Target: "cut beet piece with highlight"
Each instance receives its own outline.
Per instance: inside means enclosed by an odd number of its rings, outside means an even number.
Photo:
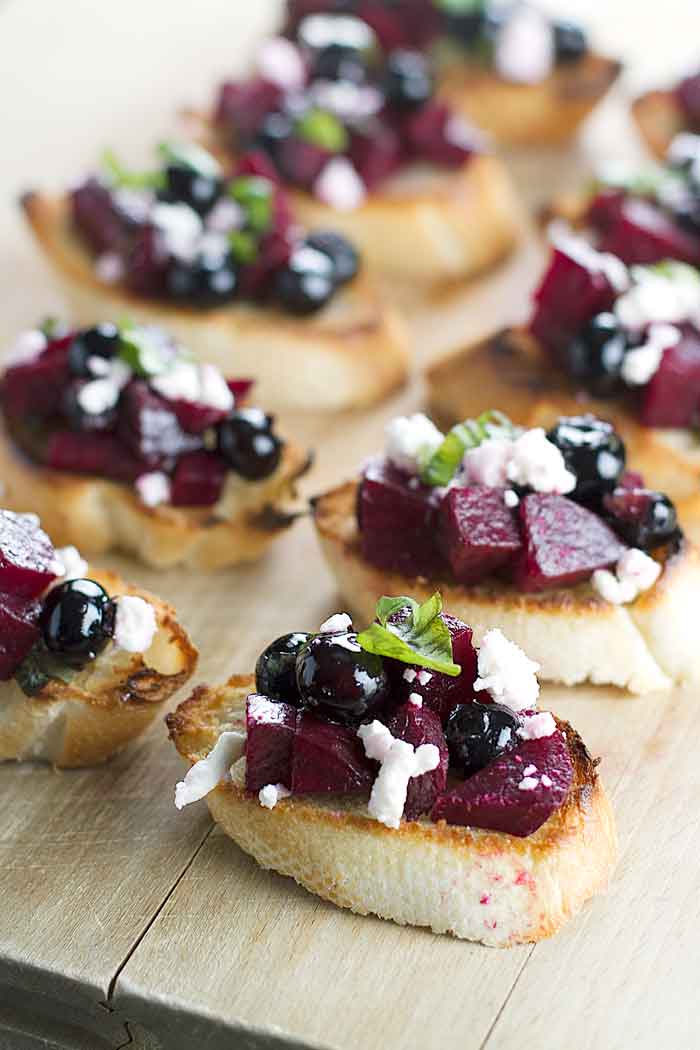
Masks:
[[[504,502],[504,489],[476,485],[450,488],[442,502],[438,514],[437,541],[449,563],[456,579],[462,583],[474,583],[512,562],[522,546],[517,516]]]
[[[528,593],[554,587],[565,587],[589,578],[594,570],[614,565],[627,548],[608,525],[594,513],[560,495],[534,493],[525,497],[520,504],[520,517],[524,546],[514,566],[514,578],[517,588]]]
[[[215,108],[214,120],[223,129],[232,133],[235,141],[247,141],[258,130],[267,114],[276,109],[281,100],[282,92],[278,86],[259,78],[243,82],[226,82],[221,86]]]
[[[46,463],[51,469],[90,475],[128,482],[134,482],[141,474],[149,472],[150,467],[147,462],[132,455],[114,434],[106,433],[92,433],[87,440],[85,434],[73,431],[55,431],[49,437],[46,453]]]
[[[360,128],[353,131],[350,142],[349,157],[368,190],[374,188],[396,170],[404,159],[400,136],[388,123],[376,118]]]
[[[201,449],[202,441],[200,437],[185,433],[178,420],[176,413],[166,400],[151,390],[144,380],[132,380],[122,393],[117,434],[126,448],[152,468],[160,465],[165,459],[174,458],[186,452]]]
[[[55,569],[55,551],[49,538],[32,516],[1,510],[0,515],[0,593],[25,601],[29,601],[39,596],[57,576]]]
[[[555,249],[548,269],[534,295],[535,308],[530,327],[531,334],[541,342],[544,347],[555,353],[565,350],[572,338],[593,316],[611,309],[616,297],[616,292],[603,273],[588,269],[560,249]]]
[[[600,233],[607,231],[620,217],[624,204],[627,198],[625,191],[614,189],[603,189],[596,194],[589,205],[586,214],[585,223]]]
[[[668,259],[675,259],[696,265],[700,265],[700,240],[685,232],[657,206],[648,201],[630,197],[622,203],[617,220],[611,223],[601,238],[599,246],[601,251],[610,252],[628,264],[649,264]]]
[[[68,362],[67,348],[54,349],[50,346],[34,359],[35,360],[9,367],[3,376],[0,385],[0,398],[4,412],[11,418],[23,419],[29,416],[46,417],[59,412],[64,393],[71,377]]]
[[[78,230],[96,253],[113,252],[119,253],[124,250],[128,242],[129,231],[127,226],[114,204],[110,190],[94,178],[89,178],[71,193],[70,198],[73,221]]]
[[[691,130],[700,132],[700,73],[682,79],[675,90],[676,97],[683,111]]]
[[[418,160],[431,162],[449,167],[456,167],[465,163],[476,149],[476,138],[474,148],[458,140],[450,133],[455,117],[447,105],[436,101],[424,105],[415,113],[407,117],[404,123],[404,130],[410,150]]]
[[[336,793],[345,794],[369,791],[376,776],[377,765],[366,757],[364,747],[354,727],[347,727],[322,720],[306,712],[302,712],[299,717],[293,746],[291,787],[294,794],[315,793]]]
[[[438,799],[431,813],[433,821],[445,820],[449,824],[487,829],[522,837],[532,834],[550,818],[564,803],[569,793],[573,779],[573,769],[568,744],[562,731],[556,730],[553,736],[524,741],[515,749],[505,754]],[[533,766],[535,770],[526,777],[523,772]]]
[[[681,428],[694,427],[700,418],[700,333],[685,325],[682,338],[678,344],[664,351],[659,367],[642,394],[641,421],[646,426]]]
[[[40,601],[33,601],[29,603],[24,599],[1,593],[0,598],[0,680],[9,680],[27,655],[40,635],[39,618],[42,606]]]
[[[292,779],[292,750],[297,721],[297,709],[286,703],[274,701],[257,694],[252,694],[247,698],[246,711],[246,791],[257,792],[266,785],[280,783],[290,788]]]
[[[222,421],[228,414],[228,410],[222,410],[203,404],[190,401],[169,399],[166,404],[174,413],[181,427],[186,433],[194,435],[202,434],[205,430]]]
[[[408,701],[397,709],[388,721],[388,728],[394,736],[409,743],[415,748],[425,744],[431,744],[437,747],[440,753],[440,764],[433,770],[409,780],[406,801],[402,817],[407,820],[414,820],[423,814],[430,812],[438,796],[446,789],[449,755],[446,741],[439,716],[428,707],[420,707]]]
[[[211,506],[219,500],[223,487],[228,466],[216,452],[201,450],[184,454],[178,458],[172,477],[170,502],[174,506]]]
[[[385,661],[391,676],[392,688],[392,698],[399,703],[407,702],[410,693],[416,693],[422,697],[424,706],[434,711],[444,726],[452,710],[460,704],[467,703],[474,699],[473,684],[477,676],[477,652],[474,646],[472,629],[462,621],[443,612],[440,617],[447,625],[451,635],[453,660],[463,669],[459,676],[449,676],[439,672],[390,660]]]

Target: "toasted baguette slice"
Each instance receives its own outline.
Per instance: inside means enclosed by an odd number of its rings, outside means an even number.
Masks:
[[[420,820],[402,823],[398,830],[390,830],[367,816],[367,799],[332,796],[289,797],[268,811],[244,791],[245,757],[233,767],[232,778],[219,784],[206,798],[213,817],[224,831],[263,867],[290,876],[312,893],[362,915],[372,913],[402,925],[414,925],[499,947],[540,940],[555,933],[592,896],[605,888],[615,862],[617,848],[613,812],[593,762],[579,736],[567,723],[558,722],[567,737],[574,768],[574,780],[568,800],[535,834],[523,839],[499,833]],[[200,688],[167,719],[174,746],[191,765],[208,754],[223,730],[244,727],[246,695],[254,689],[254,678],[235,676],[220,688]]]
[[[618,77],[622,68],[619,62],[591,53],[578,62],[557,68],[542,82],[529,85],[509,82],[482,65],[460,61],[446,62],[440,74],[439,95],[454,108],[501,143],[520,146],[558,145],[571,138]]]
[[[647,147],[656,158],[663,159],[676,135],[688,129],[687,124],[682,108],[678,103],[672,90],[650,90],[634,100],[631,111],[638,130]]]
[[[64,768],[94,765],[105,761],[141,734],[162,710],[162,706],[191,676],[197,663],[197,651],[176,618],[172,607],[141,589],[127,585],[117,574],[89,567],[89,577],[101,583],[111,596],[140,595],[155,607],[158,629],[151,646],[145,654],[124,652],[111,645],[95,660],[68,682],[52,679],[34,696],[28,698],[14,679],[0,683],[0,760],[42,760]]]
[[[166,505],[144,506],[131,484],[50,470],[27,459],[0,423],[0,476],[3,482],[2,505],[16,512],[32,511],[40,516],[42,524],[57,546],[74,545],[90,556],[117,549],[136,556],[151,567],[163,569],[181,565],[196,569],[212,570],[257,559],[296,516],[284,504],[294,495],[295,481],[309,467],[310,457],[294,444],[285,445],[281,464],[272,476],[260,482],[247,482],[229,472],[220,502],[215,507],[187,508]]]
[[[512,328],[503,331],[478,344],[446,357],[428,371],[429,402],[434,415],[446,426],[478,414],[484,405],[498,407],[517,423],[529,426],[550,426],[562,415],[573,415],[590,412],[612,422],[625,441],[629,466],[640,471],[649,487],[665,492],[676,503],[684,528],[693,542],[700,544],[700,445],[690,430],[650,428],[639,424],[633,401],[623,398],[598,400],[575,389],[564,372],[557,370],[524,329]]]
[[[518,592],[510,583],[493,580],[470,587],[443,579],[411,578],[370,565],[360,554],[356,516],[357,483],[351,481],[315,500],[314,517],[322,550],[345,601],[360,619],[372,621],[378,595],[406,594],[423,601],[439,588],[446,609],[472,626],[478,645],[487,630],[498,627],[540,665],[540,677],[570,686],[585,682],[615,686],[640,694],[669,688],[674,683],[700,684],[700,637],[694,610],[700,585],[700,554],[687,543],[666,561],[658,583],[631,604],[622,606],[605,602],[588,584],[531,594]]]
[[[107,284],[96,278],[92,257],[70,227],[68,198],[30,193],[21,199],[25,215],[61,286],[73,320],[84,325],[110,317],[128,316],[134,323],[161,325],[201,360],[212,363],[226,375],[235,374],[255,379],[258,399],[268,407],[336,411],[370,404],[382,399],[405,382],[409,368],[409,342],[404,323],[394,308],[385,305],[366,271],[335,295],[327,307],[311,318],[297,318],[268,306],[240,304],[204,311],[145,299],[130,292],[123,284]]]

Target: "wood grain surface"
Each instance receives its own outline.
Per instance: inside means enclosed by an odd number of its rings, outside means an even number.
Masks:
[[[700,931],[700,774],[694,752],[696,697],[682,694],[633,700],[601,690],[548,690],[544,699],[573,721],[603,761],[603,775],[617,809],[622,858],[612,887],[552,942],[506,951],[490,950],[340,911],[308,895],[288,880],[263,872],[212,826],[204,803],[177,814],[171,794],[182,768],[159,723],[137,746],[103,769],[65,774],[28,766],[0,765],[0,1050],[79,1050],[319,1047],[337,1050],[520,1050],[693,1048],[700,1045],[700,1020],[695,1009]],[[147,158],[150,144],[173,131],[178,105],[206,102],[217,79],[243,65],[252,40],[275,21],[277,3],[210,0],[169,1],[7,0],[0,4],[0,94],[4,145],[0,176],[0,334],[5,342],[19,329],[60,308],[52,282],[25,232],[14,201],[30,185],[60,186],[81,173],[108,143],[134,162]],[[339,605],[307,521],[300,521],[259,565],[210,577],[148,572],[119,558],[109,563],[174,602],[202,652],[199,679],[212,681],[249,668],[268,639],[293,628],[312,628]],[[603,5],[564,0],[547,6],[587,18],[602,44],[632,67],[622,86],[592,119],[580,143],[564,156],[541,151],[510,158],[525,198],[534,205],[602,160],[640,156],[628,119],[624,95],[697,59],[697,0],[668,0],[663,6],[615,0]],[[408,301],[419,365],[522,315],[539,271],[542,248],[530,237],[511,263],[473,285],[429,301]],[[332,419],[284,417],[280,427],[318,451],[316,468],[303,485],[307,496],[352,473],[363,457],[379,447],[385,420],[422,402],[419,376],[403,394],[372,412]]]

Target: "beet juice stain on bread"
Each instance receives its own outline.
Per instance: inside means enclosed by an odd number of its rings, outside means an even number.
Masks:
[[[4,510],[0,512],[0,760],[44,760],[61,767],[87,766],[106,760],[143,732],[170,696],[191,677],[198,655],[169,605],[121,580],[116,574],[89,567],[74,547],[55,550],[34,514],[19,515]]]
[[[643,693],[700,680],[697,619],[693,612],[700,579],[700,560],[679,529],[674,505],[663,493],[646,488],[642,477],[626,470],[625,446],[611,425],[589,415],[560,418],[551,429],[515,427],[503,414],[490,412],[442,433],[423,415],[397,419],[388,424],[386,452],[366,463],[360,476],[314,500],[314,519],[323,552],[349,607],[365,619],[372,614],[376,592],[403,590],[425,600],[439,586],[452,612],[470,624],[480,642],[491,628],[500,627],[537,662],[543,678],[570,685],[587,681]]]
[[[259,657],[255,677],[235,677],[220,688],[200,688],[168,718],[171,738],[191,768],[175,791],[178,808],[204,797],[222,829],[263,866],[294,877],[302,886],[340,906],[494,946],[507,946],[552,935],[607,883],[617,854],[613,814],[593,761],[573,727],[538,709],[537,665],[497,629],[489,630],[477,652],[469,626],[442,611],[438,593],[421,605],[406,597],[380,599],[373,624],[358,634],[347,615],[335,614],[314,634],[296,632],[275,640]]]
[[[246,157],[234,166],[223,166],[201,147],[164,142],[156,169],[143,172],[127,171],[111,152],[106,155],[101,169],[61,196],[27,193],[22,202],[29,225],[57,274],[76,322],[87,323],[109,317],[128,317],[135,323],[164,326],[202,362],[214,365],[226,374],[234,368],[255,380],[266,405],[335,411],[376,402],[404,382],[408,369],[408,345],[403,323],[394,309],[385,306],[357,250],[332,224],[310,236],[305,233],[274,170],[261,154]]]
[[[377,43],[389,57],[415,53],[429,60],[435,69],[437,97],[500,142],[518,145],[559,144],[570,138],[616,80],[621,68],[620,63],[595,53],[582,26],[567,19],[553,19],[530,3],[498,4],[481,1],[457,4],[433,0],[410,0],[399,5],[380,0],[365,0],[345,5],[341,14],[331,0],[288,0],[285,32],[297,41],[320,76],[341,83],[358,68],[358,59],[345,30],[350,15],[371,27]]]
[[[16,342],[0,381],[0,465],[6,505],[15,511],[37,510],[51,535],[59,544],[79,544],[86,552],[101,553],[116,548],[135,554],[154,568],[181,564],[206,570],[256,559],[296,517],[289,507],[296,480],[310,465],[310,456],[278,435],[272,417],[250,402],[250,379],[226,379],[214,365],[197,363],[186,350],[159,328],[105,322],[88,328],[64,329],[53,325],[23,333]]]

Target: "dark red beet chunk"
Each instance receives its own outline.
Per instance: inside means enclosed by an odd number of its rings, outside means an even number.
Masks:
[[[589,205],[586,216],[586,224],[601,234],[608,229],[619,219],[626,197],[625,191],[614,189],[603,189],[596,194]]]
[[[27,602],[39,596],[57,576],[54,567],[55,552],[49,537],[29,516],[2,510],[0,514],[0,594],[8,595]]]
[[[358,498],[358,519],[362,556],[379,567],[400,571],[412,576],[439,572],[443,565],[442,559],[435,545],[435,517],[439,499],[434,489],[416,481],[384,459],[375,459],[366,467],[360,486]]]
[[[613,565],[627,548],[597,514],[560,495],[531,493],[520,502],[520,516],[524,547],[515,565],[514,578],[517,587],[522,591],[531,592],[553,587],[569,586],[590,577],[594,570]]]
[[[279,183],[280,179],[279,174],[270,158],[263,150],[254,149],[248,151],[241,156],[235,171],[235,176],[244,175],[253,175],[265,178],[274,183]]]
[[[625,489],[644,489],[644,479],[640,473],[626,470],[618,480],[617,487]]]
[[[97,254],[109,251],[121,252],[126,245],[128,234],[127,227],[115,207],[109,189],[93,178],[89,178],[71,193],[71,202],[73,219],[79,231]]]
[[[163,237],[153,225],[147,224],[140,228],[130,250],[126,278],[129,288],[141,295],[156,295],[164,293],[170,260],[170,256]]]
[[[700,261],[700,240],[683,230],[659,208],[649,201],[637,198],[628,198],[622,204],[619,215],[603,234],[599,244],[599,250],[614,254],[629,264],[649,264],[670,258],[698,265]]]
[[[118,436],[127,448],[137,457],[153,467],[160,465],[164,460],[201,447],[201,438],[184,433],[172,406],[163,398],[151,390],[144,380],[132,380],[122,394],[119,413]]]
[[[455,677],[395,661],[387,661],[392,679],[392,698],[399,703],[406,702],[411,693],[416,692],[423,698],[424,706],[434,711],[444,726],[451,711],[459,704],[468,702],[474,698],[473,684],[477,676],[477,653],[474,647],[472,629],[460,620],[443,612],[442,618],[449,628],[452,639],[453,661],[461,666],[462,673]],[[422,684],[419,675],[428,679]]]
[[[0,594],[0,680],[9,680],[38,639],[40,632],[38,622],[41,609],[41,602],[33,601],[28,604],[25,599],[6,594]]]
[[[677,345],[665,350],[658,369],[643,392],[641,411],[641,421],[646,426],[687,428],[696,425],[700,408],[700,333],[686,325],[683,330],[683,337]]]
[[[335,792],[345,794],[369,791],[376,776],[377,765],[366,757],[363,744],[357,735],[356,729],[324,721],[305,711],[299,715],[293,748],[291,789],[294,794]]]
[[[182,400],[170,400],[167,405],[175,414],[182,429],[189,434],[201,434],[208,428],[220,422],[228,415],[228,411],[214,408],[208,405]]]
[[[250,379],[234,379],[230,380],[227,380],[227,385],[233,394],[235,399],[239,402],[245,399],[254,384],[254,380]]]
[[[595,315],[611,308],[616,297],[615,291],[602,273],[590,271],[559,249],[555,249],[549,266],[534,296],[535,308],[530,327],[532,334],[549,350],[555,352],[565,349],[573,336]]]
[[[281,99],[280,87],[259,78],[243,82],[226,82],[221,86],[215,109],[215,122],[222,127],[230,130],[245,140],[251,137],[258,130],[267,114],[276,109]]]
[[[178,460],[173,473],[170,502],[174,506],[209,506],[215,504],[220,498],[227,470],[226,463],[216,452],[201,450],[184,454]]]
[[[436,769],[409,780],[407,795],[403,815],[405,820],[414,820],[431,810],[438,796],[445,790],[449,760],[448,748],[438,715],[428,707],[419,707],[410,702],[400,706],[393,714],[388,723],[388,728],[394,736],[408,742],[416,748],[423,744],[434,744],[440,752],[440,762]]]
[[[314,144],[295,137],[290,137],[282,142],[276,154],[276,159],[280,170],[285,178],[296,185],[310,188],[332,154]]]
[[[66,341],[50,346],[32,361],[9,367],[3,376],[0,386],[0,394],[3,410],[9,417],[20,419],[30,416],[43,417],[49,416],[59,411],[63,395],[70,379]]]
[[[292,752],[297,721],[297,709],[288,704],[271,700],[257,694],[252,694],[247,698],[246,713],[246,790],[252,793],[269,784],[283,784],[289,788],[292,781]]]
[[[676,96],[688,123],[692,130],[700,131],[700,72],[681,80],[676,89]]]
[[[445,555],[457,580],[462,583],[474,583],[512,561],[522,546],[516,513],[504,504],[504,489],[474,485],[462,488],[454,487],[450,489],[441,504],[438,514],[437,542]]]
[[[352,133],[349,151],[350,158],[366,186],[371,190],[400,167],[403,158],[401,141],[397,132],[387,123],[378,118]]]
[[[569,749],[564,734],[558,729],[551,737],[523,741],[516,749],[505,754],[437,800],[431,814],[433,821],[445,820],[450,824],[488,829],[522,837],[532,834],[565,802],[573,780],[573,769]],[[524,771],[533,764],[537,771],[531,775],[538,783],[528,791],[519,787],[524,779]],[[542,774],[549,778],[551,785],[541,783]]]
[[[81,432],[60,430],[52,433],[49,437],[46,454],[46,465],[53,469],[83,474],[95,475],[132,483],[140,475],[151,469],[147,462],[132,455],[114,434],[106,433],[92,433],[87,437]]]
[[[452,111],[445,104],[436,101],[427,103],[405,120],[405,135],[411,152],[420,160],[450,167],[455,167],[465,163],[476,147],[476,140],[473,148],[466,146],[451,139],[449,135],[449,124],[453,116]]]

